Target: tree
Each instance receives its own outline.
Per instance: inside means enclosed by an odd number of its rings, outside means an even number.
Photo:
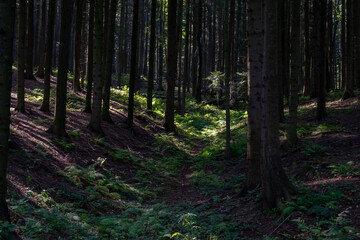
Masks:
[[[300,18],[300,8],[301,0],[292,0],[291,3],[291,10],[292,14],[291,21],[291,35],[290,39],[291,43],[291,63],[290,86],[290,91],[289,114],[289,118],[287,132],[287,139],[291,144],[295,144],[297,141],[297,117],[298,99],[299,79],[301,75],[301,58],[300,35],[300,24],[299,26]]]
[[[89,12],[89,24],[88,49],[87,70],[87,75],[86,73],[87,79],[87,83],[86,102],[84,112],[89,113],[91,113],[92,110],[91,101],[93,85],[93,72],[94,42],[94,1],[90,1]]]
[[[44,76],[45,55],[45,38],[46,21],[46,17],[47,7],[46,0],[42,0],[41,3],[41,12],[40,17],[41,15],[40,25],[40,29],[38,39],[38,44],[37,48],[38,60],[39,67],[37,72],[37,76],[41,78],[45,77]]]
[[[151,13],[151,20],[150,41],[150,46],[149,67],[148,85],[147,94],[147,109],[148,111],[152,111],[152,99],[154,84],[155,61],[155,51],[156,45],[155,47],[156,41],[156,16],[157,0],[152,0]]]
[[[347,0],[346,3],[346,14],[347,18],[346,37],[346,68],[345,89],[342,99],[345,100],[349,98],[354,96],[354,78],[353,80],[354,72],[354,67],[353,69],[354,63],[354,17],[353,0]]]
[[[282,197],[289,201],[290,197],[290,193],[295,190],[285,173],[281,165],[279,139],[279,127],[278,104],[274,99],[277,99],[279,83],[277,79],[276,66],[276,58],[277,52],[276,47],[276,9],[277,1],[265,1],[264,8],[264,43],[263,56],[264,58],[262,70],[262,79],[260,100],[262,105],[259,117],[261,122],[261,131],[260,152],[261,158],[260,165],[261,179],[264,207],[269,208],[280,207],[282,204]],[[254,10],[261,14],[261,7]]]
[[[27,43],[26,56],[26,79],[33,80],[35,80],[35,77],[33,73],[33,64],[34,36],[34,22],[33,24],[34,18],[34,0],[28,0],[27,3],[27,34],[26,39]]]
[[[114,52],[114,37],[115,25],[117,6],[117,0],[111,0],[110,6],[109,19],[106,42],[106,47],[105,51],[106,55],[105,70],[105,79],[104,84],[103,99],[102,118],[106,121],[112,123],[112,118],[111,120],[109,109],[110,111],[110,94],[112,71],[112,63]]]
[[[76,92],[80,91],[80,86],[81,66],[81,62],[80,62],[82,38],[82,24],[83,18],[82,13],[83,15],[83,10],[84,0],[79,0],[75,1],[76,14],[75,33],[75,41],[74,62],[74,70],[73,87],[73,91]]]
[[[0,9],[0,56],[1,54],[0,63],[0,135],[0,221],[10,221],[10,216],[6,201],[7,183],[6,177],[9,147],[8,141],[10,132],[9,130],[10,120],[10,104],[11,94],[12,72],[12,68],[13,58],[12,58],[15,17],[16,2],[11,0],[3,0]],[[25,1],[20,1],[21,5],[25,5],[21,7],[26,9]],[[0,238],[2,237],[0,233]]]
[[[133,129],[133,125],[134,105],[135,82],[136,80],[136,72],[138,69],[138,42],[139,40],[138,35],[139,13],[139,1],[141,0],[134,0],[133,16],[132,37],[131,58],[130,76],[129,89],[128,115],[127,120],[127,124],[130,129]]]
[[[263,66],[262,52],[264,44],[262,34],[263,29],[262,22],[263,20],[261,12],[261,0],[248,1],[248,11],[249,15],[248,26],[248,81],[248,116],[247,123],[248,127],[247,140],[247,152],[248,170],[246,175],[247,179],[247,188],[250,189],[256,188],[260,183],[260,174],[261,132],[261,123],[260,119],[261,113],[261,91],[262,79],[261,70]]]
[[[184,69],[183,78],[182,85],[183,83],[182,90],[181,101],[182,101],[180,113],[183,115],[185,114],[186,93],[187,85],[189,81],[189,64],[190,60],[189,55],[189,50],[190,30],[190,0],[186,0],[186,17],[185,34],[186,34],[185,38],[185,42],[184,51],[185,51],[184,56]]]
[[[50,99],[50,84],[52,69],[52,61],[53,47],[54,27],[56,11],[56,0],[51,0],[49,1],[48,22],[47,29],[46,50],[45,70],[44,85],[44,93],[42,105],[40,109],[41,111],[45,112],[50,113],[50,109],[49,105]]]
[[[309,25],[310,27],[309,20],[310,20],[309,15],[309,4],[310,0],[304,0],[304,66],[305,64],[304,71],[304,82],[303,95],[306,96],[310,95],[310,71],[311,67],[310,48],[310,30]]]
[[[120,88],[123,71],[124,67],[123,66],[123,62],[125,51],[124,41],[125,35],[125,20],[126,0],[121,0],[121,12],[120,29],[119,38],[118,57],[118,79],[117,84],[118,88]]]
[[[26,0],[19,0],[18,17],[18,73],[17,96],[17,104],[15,110],[22,113],[25,113],[25,77],[24,73],[25,67],[25,47],[26,25]]]
[[[93,131],[98,133],[102,133],[101,124],[101,118],[102,98],[103,76],[103,57],[102,59],[103,53],[103,40],[104,40],[103,36],[104,32],[103,21],[103,6],[104,0],[96,0],[94,3],[94,18],[94,44],[93,79],[94,83],[93,96],[93,104],[92,108],[91,119],[88,127]]]
[[[197,103],[200,103],[202,98],[202,77],[203,79],[202,72],[203,59],[202,44],[202,0],[197,0],[196,9],[196,15],[197,19],[196,22],[197,26],[196,31],[196,41],[198,53],[197,75],[196,83],[194,87],[195,89],[195,98]]]
[[[65,130],[66,118],[66,104],[67,84],[67,80],[69,57],[69,49],[71,26],[71,13],[72,15],[74,0],[62,0],[61,5],[61,19],[60,36],[59,57],[58,76],[57,78],[56,93],[55,118],[48,132],[52,133],[60,137],[66,137],[67,135]]]
[[[177,27],[176,23],[177,1],[175,0],[169,0],[168,3],[168,43],[173,43],[168,45],[167,68],[167,89],[166,96],[165,117],[165,121],[164,126],[166,131],[175,132],[174,113],[175,83],[177,75]]]

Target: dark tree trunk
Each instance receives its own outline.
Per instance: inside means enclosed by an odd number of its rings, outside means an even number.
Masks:
[[[344,100],[354,96],[354,24],[353,26],[354,21],[353,0],[347,0],[346,5],[347,22],[346,33],[346,69],[345,90],[342,99]]]
[[[155,59],[155,54],[156,34],[156,16],[157,0],[152,0],[151,13],[151,20],[150,41],[150,45],[149,66],[148,86],[147,93],[147,109],[148,111],[152,111],[152,105],[154,82]]]
[[[97,133],[102,133],[101,124],[101,117],[102,99],[103,77],[103,57],[104,42],[103,34],[104,36],[103,13],[103,6],[104,0],[95,0],[94,4],[94,43],[93,47],[94,51],[93,67],[93,79],[94,83],[93,96],[93,101],[92,112],[90,122],[88,127],[93,131]]]
[[[134,105],[135,83],[138,69],[138,44],[139,38],[138,34],[139,14],[139,1],[141,0],[134,0],[133,16],[132,37],[132,41],[131,46],[132,44],[131,53],[131,67],[130,74],[129,93],[128,114],[127,122],[128,126],[131,130],[133,129],[134,107]]]
[[[261,12],[261,4],[262,0],[253,0],[248,2],[249,19],[248,22],[248,91],[249,98],[248,109],[248,130],[247,153],[248,169],[246,177],[247,177],[247,189],[253,189],[260,185],[260,169],[261,147],[261,102],[260,103],[261,95],[262,76],[260,70],[263,66],[262,52],[264,43],[263,38],[263,28],[262,24],[263,20]]]
[[[196,103],[200,103],[202,99],[202,79],[203,75],[202,72],[203,64],[202,37],[202,0],[198,0],[196,5],[197,9],[197,14],[196,12],[197,19],[196,23],[197,23],[196,41],[198,52],[198,56],[197,75],[197,79],[195,87],[195,93]]]
[[[12,79],[13,47],[14,25],[15,22],[16,2],[12,0],[7,0],[3,1],[0,10],[0,57],[0,106],[0,221],[4,222],[6,221],[10,221],[10,216],[6,201],[7,185],[6,175],[7,173],[8,153],[9,149],[8,141],[10,132],[9,130],[10,120],[10,110],[11,88]],[[26,14],[26,1],[24,1],[20,4],[24,4],[22,11],[25,9]],[[3,236],[5,240],[7,236]],[[0,233],[0,238],[2,237]]]
[[[160,5],[160,22],[159,43],[159,59],[158,82],[158,86],[157,91],[164,91],[163,84],[163,61],[164,55],[163,51],[164,47],[164,39],[163,35],[164,29],[164,19],[163,0],[160,0],[161,4]]]
[[[55,117],[54,121],[52,125],[48,131],[60,137],[66,137],[67,135],[65,130],[66,118],[66,105],[67,83],[67,78],[69,62],[69,48],[71,28],[71,15],[73,10],[74,2],[73,0],[62,0],[61,5],[61,19],[60,36],[59,59],[58,73],[56,89],[56,96]]]
[[[106,66],[105,77],[103,97],[103,101],[102,118],[106,121],[112,123],[112,120],[110,116],[110,93],[112,77],[112,63],[114,52],[114,39],[115,25],[117,6],[117,0],[111,0],[110,8],[110,12],[107,33],[108,35],[106,39],[107,43],[106,45],[107,49],[105,50],[106,52],[106,59],[105,68]]]
[[[80,91],[80,82],[81,64],[80,60],[81,52],[82,38],[82,34],[83,8],[83,4],[84,0],[77,0],[75,3],[76,10],[75,31],[75,41],[74,62],[74,67],[75,73],[74,71],[73,86],[73,90],[75,93]]]
[[[87,85],[86,100],[86,104],[84,112],[89,113],[93,112],[92,111],[91,101],[93,85],[93,76],[94,46],[94,1],[90,1],[89,10],[89,30],[88,43],[88,47],[87,76]]]
[[[166,131],[175,132],[174,113],[175,83],[177,76],[177,37],[178,39],[177,32],[176,14],[177,12],[177,0],[168,0],[168,43],[173,43],[168,45],[167,70],[167,89],[166,100],[165,117],[165,121],[164,126]]]
[[[310,27],[309,20],[309,1],[311,0],[304,0],[304,51],[304,63],[305,67],[304,76],[304,84],[303,95],[306,96],[310,95],[310,69],[311,64],[310,51],[310,32],[309,25]]]
[[[22,113],[25,113],[25,77],[24,73],[25,67],[25,48],[26,26],[26,0],[19,0],[18,15],[18,73],[17,96],[17,104],[15,110]]]
[[[47,7],[46,0],[42,0],[41,5],[41,19],[39,23],[40,25],[40,29],[38,41],[38,47],[36,55],[37,53],[38,55],[38,61],[39,67],[37,72],[37,76],[41,78],[44,78],[45,55],[45,51],[46,27],[46,17]]]
[[[54,30],[54,26],[56,11],[56,0],[49,0],[48,22],[47,29],[46,50],[45,72],[44,83],[44,93],[42,105],[40,109],[41,111],[45,112],[50,113],[50,109],[49,105],[50,101],[50,87],[52,68],[52,64],[53,44]]]
[[[117,85],[119,89],[121,85],[121,80],[124,68],[123,63],[125,47],[124,44],[125,26],[125,18],[126,2],[125,0],[121,0],[121,12],[120,29],[119,38],[118,57],[118,78]]]
[[[186,33],[185,40],[185,47],[184,52],[185,50],[184,57],[184,69],[182,91],[182,101],[180,113],[183,115],[185,114],[186,93],[187,86],[189,81],[189,63],[190,57],[189,59],[189,54],[190,26],[190,0],[186,0],[186,18],[185,35]]]
[[[34,0],[28,0],[27,5],[27,40],[26,38],[27,43],[26,60],[26,79],[32,80],[36,80],[35,79],[33,72],[33,61],[34,53],[33,55],[34,47]]]

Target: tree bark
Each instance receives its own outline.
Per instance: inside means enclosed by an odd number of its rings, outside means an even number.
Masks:
[[[155,59],[156,29],[156,16],[157,0],[152,0],[151,13],[151,20],[150,41],[150,46],[149,67],[148,85],[147,94],[147,109],[148,111],[152,111],[152,105],[154,82]]]
[[[9,129],[10,121],[10,110],[11,88],[12,82],[13,44],[16,2],[11,0],[2,1],[2,5],[0,9],[0,86],[0,157],[0,221],[4,222],[6,221],[10,221],[10,216],[6,200],[7,186],[6,173],[7,175],[8,156],[9,148],[8,141],[10,133]],[[26,14],[26,1],[20,1],[24,8]],[[0,233],[0,238],[2,237]]]
[[[46,50],[45,70],[44,83],[44,93],[42,105],[40,109],[41,111],[45,112],[50,113],[50,105],[49,107],[50,99],[50,86],[52,70],[52,63],[53,45],[54,31],[54,27],[56,11],[56,7],[57,1],[55,0],[49,0],[48,22],[47,29]]]
[[[56,89],[56,96],[55,117],[51,127],[50,127],[48,131],[60,137],[67,137],[67,134],[65,130],[66,118],[66,105],[67,83],[67,78],[69,62],[69,48],[71,28],[71,15],[73,10],[74,0],[62,0],[61,5],[61,19],[60,36],[59,59],[58,73]]]
[[[73,80],[73,90],[75,93],[80,91],[80,81],[81,65],[80,58],[81,54],[82,34],[83,8],[83,4],[84,0],[77,0],[75,3],[76,12],[75,29],[75,41],[74,62],[74,71],[75,69]]]
[[[24,72],[25,68],[25,48],[26,26],[26,0],[19,0],[18,17],[18,72],[17,95],[17,104],[15,110],[22,113],[25,113],[25,76]]]
[[[91,101],[93,86],[93,76],[94,46],[94,1],[90,1],[89,10],[89,25],[88,46],[88,50],[87,71],[87,82],[86,103],[84,111],[84,112],[89,113],[93,112],[92,111]]]
[[[94,83],[93,96],[93,101],[92,112],[90,122],[88,127],[93,131],[97,133],[102,133],[101,124],[101,118],[102,98],[103,76],[103,57],[102,59],[104,46],[103,40],[104,42],[103,34],[104,36],[103,13],[103,6],[104,0],[95,0],[94,4],[94,44],[93,79]]]
[[[132,130],[133,129],[134,107],[135,82],[136,80],[137,73],[136,72],[138,69],[138,44],[139,38],[138,34],[139,14],[139,1],[141,0],[134,0],[133,16],[132,37],[131,58],[130,80],[129,85],[129,95],[128,112],[127,123],[128,127]]]
[[[36,55],[37,53],[39,62],[38,60],[39,68],[38,66],[37,76],[40,78],[44,78],[44,74],[45,56],[45,48],[46,30],[45,32],[46,26],[46,17],[47,7],[46,0],[42,0],[41,5],[41,19],[39,23],[40,25],[40,29],[38,41],[38,47]]]
[[[112,63],[114,52],[114,39],[115,25],[117,6],[117,0],[111,0],[109,16],[109,20],[107,33],[108,35],[106,39],[107,42],[106,47],[106,61],[105,66],[106,68],[105,73],[105,77],[103,97],[102,119],[105,121],[112,123],[113,122],[110,116],[110,93],[112,77]]]
[[[292,20],[291,21],[291,35],[290,39],[291,45],[291,64],[290,87],[289,115],[289,118],[287,132],[287,139],[290,144],[296,144],[298,138],[297,135],[297,119],[298,101],[299,79],[301,75],[301,57],[300,34],[300,24],[299,26],[300,18],[300,10],[301,0],[292,0],[291,3]]]
[[[177,0],[168,0],[168,43],[173,43],[168,45],[167,70],[167,91],[166,98],[165,117],[165,121],[164,126],[166,131],[175,132],[174,113],[175,88],[175,83],[177,76],[177,37],[178,39],[177,32],[177,21],[176,17],[177,9]]]
[[[119,38],[118,57],[118,78],[117,85],[119,89],[121,85],[121,80],[124,68],[123,65],[124,54],[125,48],[124,44],[125,26],[125,18],[126,2],[127,1],[123,0],[121,2],[121,12],[120,29]]]
[[[28,0],[27,5],[27,37],[26,41],[27,41],[26,62],[26,79],[32,80],[36,80],[34,75],[33,72],[33,61],[34,53],[33,55],[34,47],[34,0]]]

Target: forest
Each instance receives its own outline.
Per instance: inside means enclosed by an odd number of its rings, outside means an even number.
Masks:
[[[337,240],[360,239],[360,1],[354,0],[20,0],[0,0],[0,239],[62,239],[231,240],[260,239],[269,240],[292,239]]]

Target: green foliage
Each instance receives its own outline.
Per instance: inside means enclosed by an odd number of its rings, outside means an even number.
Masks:
[[[331,165],[328,167],[332,169],[331,173],[336,176],[347,177],[351,177],[360,174],[360,172],[357,168],[353,161],[350,161],[344,164],[337,164]]]
[[[65,151],[69,151],[75,149],[75,147],[76,147],[74,143],[69,143],[62,139],[58,138],[55,139],[55,140],[60,147]]]
[[[302,150],[302,154],[303,154],[309,157],[315,157],[323,155],[326,149],[322,146],[314,143],[313,142],[309,142],[304,146],[306,147]]]
[[[321,133],[330,132],[337,132],[342,130],[344,129],[340,126],[330,125],[325,124],[321,124],[319,125],[318,125],[316,129],[318,133],[319,132]]]
[[[5,222],[0,221],[0,239],[8,239],[10,233],[15,231],[14,226],[15,228],[15,226],[7,221]]]
[[[78,129],[76,130],[71,130],[67,131],[70,136],[73,136],[77,141],[79,139],[80,135],[80,130]]]

